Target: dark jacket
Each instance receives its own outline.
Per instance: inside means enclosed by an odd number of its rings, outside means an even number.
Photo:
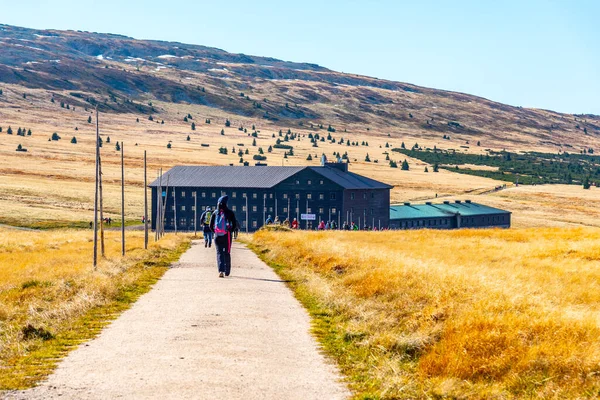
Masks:
[[[214,228],[216,217],[222,209],[225,214],[226,219],[229,223],[229,231],[232,232],[239,230],[238,223],[235,216],[234,212],[227,207],[228,196],[223,196],[219,198],[216,210],[214,210],[211,216],[210,225],[210,230],[214,233]]]

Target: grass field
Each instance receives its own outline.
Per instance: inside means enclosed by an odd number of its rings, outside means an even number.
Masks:
[[[285,278],[291,280],[293,289],[314,317],[314,328],[326,350],[337,360],[358,398],[594,398],[600,395],[600,230],[592,228],[535,228],[537,229],[385,232],[260,232],[248,239],[255,250]]]
[[[106,231],[106,259],[100,260],[96,271],[92,267],[92,232],[88,230],[61,230],[37,231],[0,228],[0,390],[28,387],[41,379],[51,371],[60,356],[83,340],[91,337],[149,288],[165,271],[170,262],[177,260],[189,242],[186,236],[167,235],[157,243],[151,241],[148,251],[143,249],[143,232],[135,231],[127,233],[127,253],[125,257],[121,256],[121,242],[119,232]]]

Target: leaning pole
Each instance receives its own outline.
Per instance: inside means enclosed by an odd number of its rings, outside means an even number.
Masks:
[[[98,233],[97,229],[98,213],[98,185],[99,165],[98,161],[99,155],[99,134],[97,128],[96,133],[96,138],[95,171],[95,187],[94,210],[94,215],[93,228],[94,232],[93,243],[93,267],[95,271],[97,264],[97,247]],[[96,105],[96,117],[98,120],[98,111]]]

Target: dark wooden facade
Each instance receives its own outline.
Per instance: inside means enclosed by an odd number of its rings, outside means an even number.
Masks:
[[[167,188],[163,188],[163,196],[166,196],[165,230],[173,231],[177,220],[177,231],[194,231],[194,217],[200,230],[200,216],[207,206],[215,208],[219,197],[225,194],[229,197],[228,206],[234,212],[242,230],[251,232],[262,227],[269,215],[273,220],[277,216],[283,222],[287,217],[291,221],[296,217],[302,229],[315,229],[320,221],[336,221],[340,227],[344,222],[359,222],[363,225],[373,225],[387,227],[389,223],[390,186],[381,184],[372,188],[348,189],[333,179],[324,176],[317,171],[316,167],[307,167],[269,188],[243,187],[227,187],[226,181],[222,187],[184,186],[176,186]],[[151,223],[152,229],[156,229],[157,202],[157,187],[151,185],[152,193],[152,214]],[[316,221],[301,221],[301,214],[315,214]],[[259,167],[265,169],[270,167]]]

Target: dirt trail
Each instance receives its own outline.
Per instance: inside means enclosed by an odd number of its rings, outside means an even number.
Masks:
[[[309,334],[310,324],[309,316],[278,276],[249,250],[236,242],[232,251],[232,277],[218,278],[214,249],[207,249],[197,241],[174,267],[168,271],[152,290],[102,332],[100,336],[69,354],[47,381],[31,390],[9,394],[8,399],[101,399],[116,398],[139,399],[341,399],[350,396],[335,367],[324,359],[313,337]]]

